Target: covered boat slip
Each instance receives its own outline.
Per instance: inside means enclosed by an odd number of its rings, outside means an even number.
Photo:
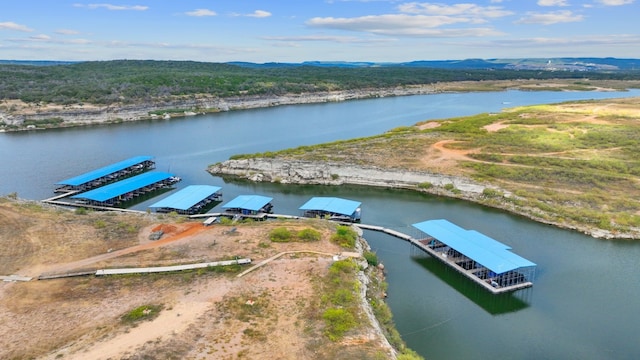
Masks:
[[[510,251],[510,247],[474,230],[466,230],[446,220],[439,219],[426,221],[411,225],[421,232],[412,243],[417,246],[494,293],[507,292],[532,286],[535,273],[536,264]]]
[[[221,187],[206,185],[190,185],[167,197],[151,205],[150,208],[155,208],[157,212],[176,212],[179,214],[183,214],[190,215],[198,213],[202,210],[207,208],[212,202],[221,200]]]
[[[224,216],[247,218],[262,219],[266,219],[267,215],[271,213],[273,206],[271,202],[274,198],[258,195],[240,195],[222,206],[226,212],[219,214]]]
[[[303,216],[310,217],[329,218],[330,220],[334,220],[352,222],[359,222],[361,219],[361,202],[345,199],[333,197],[313,197],[299,208],[299,209],[303,211]]]
[[[148,172],[103,186],[99,188],[75,195],[71,197],[79,202],[86,203],[90,205],[103,206],[115,206],[123,202],[131,200],[137,197],[159,189],[169,187],[181,180],[172,174],[164,172]]]
[[[55,189],[55,192],[85,191],[99,187],[104,185],[154,168],[155,164],[152,156],[136,156],[74,177],[55,183],[60,186]]]

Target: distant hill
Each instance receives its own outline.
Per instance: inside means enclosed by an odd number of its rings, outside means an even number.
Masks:
[[[11,65],[20,65],[41,66],[64,65],[74,64],[79,62],[69,61],[64,61],[42,60],[0,60],[0,65],[8,64]]]
[[[228,62],[234,65],[253,68],[280,68],[305,66],[355,68],[370,67],[404,67],[450,69],[481,69],[536,70],[559,71],[619,71],[640,70],[640,59],[598,58],[526,58],[524,59],[476,59],[454,60],[424,60],[394,63],[384,62],[355,62],[333,61],[309,61],[298,63],[272,63]]]
[[[260,63],[236,61],[224,63],[247,68],[281,68],[304,67],[351,68],[392,67],[417,68],[427,68],[457,70],[531,70],[564,71],[593,71],[597,72],[610,71],[633,71],[640,70],[640,59],[625,59],[608,57],[600,58],[584,57],[586,58],[532,58],[510,59],[475,59],[453,60],[421,60],[406,62],[366,62],[330,61],[308,61],[296,63],[284,63],[274,62]],[[41,66],[66,65],[80,63],[80,61],[27,60],[0,60],[0,64]]]

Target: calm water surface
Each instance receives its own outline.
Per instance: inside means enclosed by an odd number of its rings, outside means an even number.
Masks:
[[[511,246],[515,252],[538,264],[535,287],[506,296],[491,296],[430,259],[413,251],[408,244],[386,235],[367,231],[364,235],[386,266],[389,285],[389,300],[399,330],[410,347],[429,359],[635,359],[640,357],[640,273],[636,270],[640,256],[640,245],[635,242],[604,241],[535,223],[519,217],[459,201],[403,191],[357,187],[289,186],[224,180],[205,173],[206,165],[225,160],[233,154],[261,152],[377,134],[399,126],[411,125],[419,121],[497,111],[504,107],[571,100],[613,97],[640,96],[638,90],[624,93],[507,92],[467,94],[449,94],[387,98],[325,104],[290,106],[215,114],[178,120],[141,122],[119,125],[49,131],[0,134],[0,195],[16,192],[22,198],[41,199],[51,196],[56,182],[135,155],[154,155],[159,170],[170,171],[183,178],[179,188],[191,184],[209,184],[223,186],[225,202],[240,194],[260,194],[274,197],[275,211],[297,215],[297,208],[312,196],[338,196],[363,201],[363,222],[380,225],[412,234],[412,223],[435,218],[445,218],[463,227],[480,231]],[[161,197],[136,205],[143,210]]]

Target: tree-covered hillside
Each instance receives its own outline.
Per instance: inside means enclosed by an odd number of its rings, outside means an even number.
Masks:
[[[280,95],[288,93],[316,92],[334,90],[351,90],[369,88],[385,88],[398,86],[469,80],[550,79],[550,78],[636,80],[640,79],[640,72],[628,71],[601,73],[501,70],[489,69],[465,70],[395,67],[363,67],[359,68],[304,66],[289,66],[265,68],[252,68],[229,64],[182,61],[155,61],[120,60],[116,61],[88,62],[47,66],[0,64],[0,99],[18,99],[29,103],[38,102],[64,104],[83,103],[105,104],[120,103],[133,103],[160,98],[206,94],[223,97],[246,95]]]

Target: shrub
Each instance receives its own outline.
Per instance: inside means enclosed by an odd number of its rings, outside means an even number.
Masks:
[[[234,222],[233,221],[231,218],[225,217],[220,217],[219,220],[221,225],[230,225]]]
[[[274,229],[269,233],[269,237],[271,241],[276,242],[286,242],[290,241],[291,237],[291,233],[287,228],[283,227],[279,227]]]
[[[499,197],[503,196],[503,193],[501,191],[494,189],[489,188],[485,188],[483,191],[483,195],[486,197],[490,197],[491,198],[495,197]]]
[[[377,266],[378,264],[378,260],[377,256],[375,252],[367,251],[365,251],[363,255],[368,264],[373,266]]]
[[[341,246],[345,248],[349,248],[351,249],[355,247],[357,237],[357,233],[352,229],[348,226],[338,226],[336,229],[336,234],[332,235],[331,240]]]
[[[351,313],[344,309],[340,308],[331,308],[326,310],[323,314],[323,318],[327,327],[326,334],[330,340],[335,341],[339,339],[348,331],[356,326],[356,321],[354,317]]]
[[[329,272],[332,277],[341,273],[348,274],[355,274],[358,268],[355,262],[348,259],[344,259],[346,260],[342,260],[334,262],[329,269]]]
[[[300,240],[305,241],[318,241],[320,240],[322,236],[320,232],[314,229],[309,228],[305,228],[297,233],[297,236]]]
[[[153,319],[158,316],[160,311],[163,307],[160,305],[144,305],[138,307],[127,313],[122,316],[122,321],[131,323],[134,322],[138,322],[142,320],[149,320]]]
[[[80,208],[76,208],[75,213],[75,214],[80,215],[85,215],[87,214],[87,210],[86,208],[78,207]]]
[[[423,182],[421,183],[420,183],[416,186],[420,189],[428,189],[432,187],[433,185],[432,183],[428,182]]]
[[[402,351],[402,353],[397,355],[397,360],[423,360],[425,359],[414,351],[406,348]]]

